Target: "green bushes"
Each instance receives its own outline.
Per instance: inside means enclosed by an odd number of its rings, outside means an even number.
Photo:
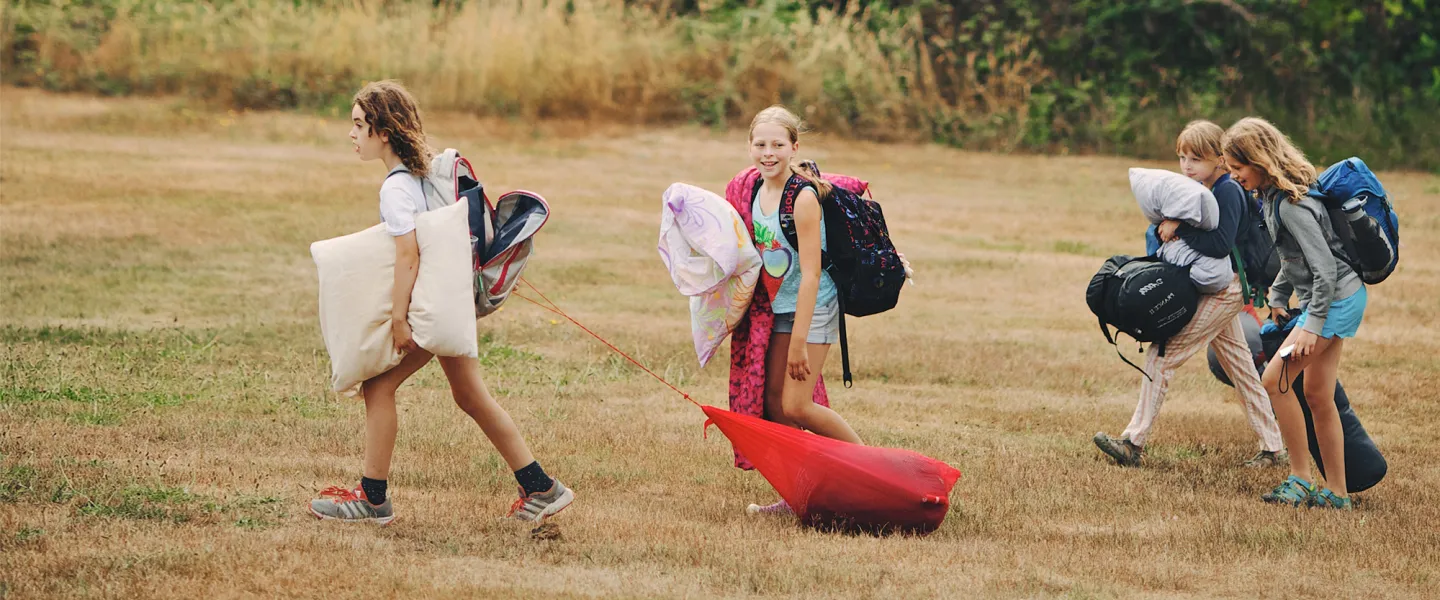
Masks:
[[[720,126],[743,125],[754,111],[779,101],[798,109],[821,131],[882,140],[927,140],[978,149],[1169,156],[1175,132],[1190,118],[1210,118],[1225,124],[1247,114],[1260,114],[1282,125],[1318,163],[1357,153],[1380,167],[1440,168],[1440,9],[1422,0],[1389,0],[1356,7],[1336,0],[1236,1],[977,0],[876,2],[775,1],[459,0],[350,2],[149,0],[9,1],[1,14],[0,65],[5,83],[104,94],[183,94],[234,107],[341,110],[362,81],[389,77],[404,80],[430,108],[526,118],[564,117],[642,123],[700,122]]]

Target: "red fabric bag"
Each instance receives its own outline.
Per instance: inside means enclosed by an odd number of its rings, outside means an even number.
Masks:
[[[708,418],[705,425],[716,424],[739,453],[743,454],[791,506],[803,524],[826,530],[855,531],[880,534],[899,532],[926,535],[940,526],[949,508],[949,494],[961,473],[950,465],[912,451],[863,446],[840,441],[716,407],[701,406]]]

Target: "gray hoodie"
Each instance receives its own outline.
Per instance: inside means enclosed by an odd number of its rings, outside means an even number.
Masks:
[[[1361,289],[1363,283],[1353,269],[1334,254],[1342,249],[1340,239],[1334,234],[1328,212],[1319,201],[1306,196],[1298,203],[1289,202],[1287,193],[1271,186],[1262,192],[1265,221],[1282,263],[1281,271],[1270,289],[1268,301],[1271,306],[1287,307],[1292,292],[1297,296],[1300,308],[1310,311],[1303,329],[1321,335],[1331,303],[1348,297]],[[1283,230],[1276,222],[1277,207]]]

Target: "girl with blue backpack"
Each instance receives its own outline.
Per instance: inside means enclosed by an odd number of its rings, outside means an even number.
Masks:
[[[1367,293],[1361,278],[1343,258],[1342,242],[1332,226],[1330,215],[1322,203],[1308,194],[1317,181],[1317,170],[1291,141],[1270,123],[1258,118],[1245,118],[1230,127],[1222,142],[1224,157],[1236,182],[1261,197],[1266,224],[1283,265],[1270,290],[1268,301],[1272,320],[1282,326],[1293,317],[1296,321],[1292,331],[1261,375],[1287,446],[1293,449],[1307,447],[1307,423],[1291,384],[1298,374],[1304,373],[1303,391],[1312,416],[1321,457],[1325,465],[1345,465],[1343,431],[1333,396],[1345,339],[1355,337],[1366,307]],[[1265,502],[1351,510],[1344,467],[1327,469],[1324,488],[1313,482],[1310,465],[1303,451],[1290,453],[1290,477],[1262,496]],[[1291,295],[1297,296],[1301,314],[1294,317],[1288,307]]]

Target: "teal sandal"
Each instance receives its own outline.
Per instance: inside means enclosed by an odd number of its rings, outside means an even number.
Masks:
[[[1314,485],[1296,476],[1292,475],[1269,492],[1262,495],[1262,500],[1268,503],[1285,504],[1298,507],[1304,505],[1310,504],[1312,496],[1318,495]]]
[[[1339,497],[1327,488],[1316,492],[1311,495],[1309,501],[1310,506],[1315,508],[1330,509],[1349,511],[1353,510],[1353,502],[1351,498],[1347,497]]]

